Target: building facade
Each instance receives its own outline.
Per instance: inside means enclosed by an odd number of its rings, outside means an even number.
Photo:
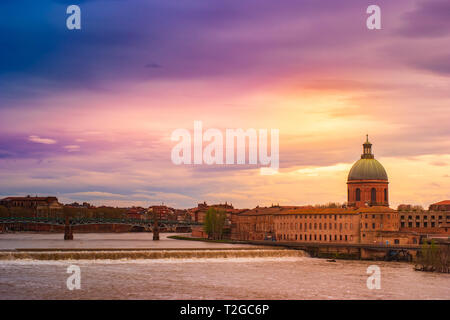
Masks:
[[[63,209],[63,205],[59,203],[57,198],[52,196],[46,197],[33,197],[29,195],[25,197],[10,197],[4,198],[0,200],[0,205],[5,207],[11,210],[18,210],[22,209],[30,212],[33,216],[38,217],[48,217],[53,215],[57,213],[61,213]]]

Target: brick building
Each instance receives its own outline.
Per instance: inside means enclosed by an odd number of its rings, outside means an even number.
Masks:
[[[423,236],[435,234],[450,235],[450,200],[446,200],[429,205],[429,210],[424,210],[420,208],[404,205],[399,206],[398,210],[400,225],[400,230],[406,232],[415,232]]]
[[[237,221],[236,226],[231,234],[232,239],[239,240],[265,240],[290,241],[324,243],[360,243],[383,244],[389,243],[400,244],[417,243],[419,238],[412,234],[400,234],[398,214],[395,210],[382,206],[358,208],[321,208],[305,207],[289,208],[277,206],[278,207],[257,208],[244,212],[236,217]]]
[[[25,197],[10,197],[4,198],[0,200],[0,205],[1,205],[9,209],[13,209],[16,208],[28,210],[36,217],[45,217],[50,216],[56,212],[61,212],[63,208],[63,205],[59,203],[57,198],[52,196],[46,197],[33,197],[29,195]]]

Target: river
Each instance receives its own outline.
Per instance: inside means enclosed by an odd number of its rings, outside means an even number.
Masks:
[[[293,256],[287,253],[286,256],[261,256],[238,258],[214,258],[131,259],[71,260],[0,260],[0,299],[450,299],[450,275],[414,271],[412,265],[407,263],[339,260],[335,262],[303,256]],[[83,249],[108,248],[139,248],[204,249],[213,250],[225,249],[248,250],[251,246],[175,240],[169,239],[164,234],[159,242],[151,241],[151,234],[142,233],[114,234],[75,234],[76,240],[63,242],[61,234],[18,234],[0,234],[0,249],[35,248],[79,248]],[[81,271],[81,290],[71,290],[67,288],[66,281],[69,276],[66,269],[71,265],[77,265]],[[378,265],[381,272],[381,289],[368,289],[366,283],[368,275],[366,272],[369,265]]]

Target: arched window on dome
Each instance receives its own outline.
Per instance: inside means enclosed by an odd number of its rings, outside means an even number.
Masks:
[[[358,187],[356,190],[356,201],[361,201],[361,191]]]
[[[377,189],[373,188],[371,190],[371,202],[376,202],[376,190]]]

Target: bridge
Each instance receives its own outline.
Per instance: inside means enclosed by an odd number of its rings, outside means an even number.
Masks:
[[[91,224],[121,224],[137,226],[145,226],[154,224],[154,219],[131,219],[109,218],[69,218],[69,224],[73,226]],[[65,218],[58,218],[36,217],[0,217],[0,223],[38,223],[54,225],[65,225],[66,223]],[[169,220],[161,220],[157,219],[160,226],[185,226],[202,225],[202,223],[196,222],[187,221]]]
[[[145,231],[154,233],[154,241],[159,239],[158,235],[160,230],[166,231],[185,232],[189,232],[194,225],[201,225],[201,223],[188,221],[149,219],[111,218],[85,218],[53,217],[0,217],[0,230],[7,228],[11,230],[27,230],[27,226],[33,226],[38,230],[64,231],[66,240],[73,240],[73,230],[98,230],[99,226],[104,228],[109,226],[110,228],[115,227],[114,230],[122,230],[122,232],[131,231]],[[117,228],[117,226],[124,226],[130,228]]]

